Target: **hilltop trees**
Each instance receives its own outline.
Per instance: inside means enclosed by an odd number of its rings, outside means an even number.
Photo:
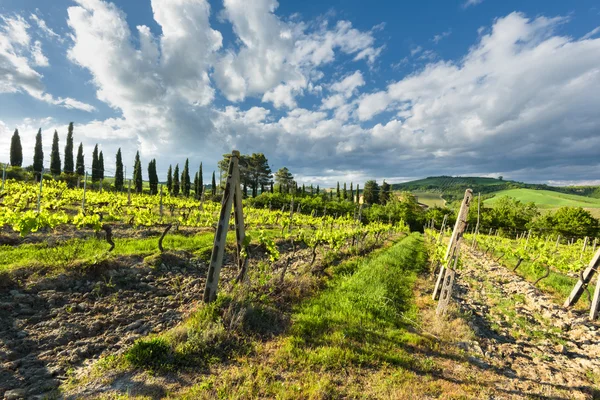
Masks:
[[[84,144],[80,143],[78,150],[76,161],[76,171],[77,175],[81,176],[85,175],[85,166],[83,150],[83,145]]]
[[[23,162],[23,155],[21,142],[19,134],[18,129],[15,129],[14,133],[11,139],[10,154],[10,165],[13,167],[21,167]]]
[[[123,165],[121,149],[119,148],[116,155],[116,159],[115,178],[114,185],[116,190],[120,191],[123,189],[124,181]]]
[[[141,162],[139,152],[137,150],[134,162],[134,168],[133,177],[135,188],[136,193],[141,193],[143,189],[143,185],[142,172]]]
[[[64,151],[64,161],[63,170],[65,174],[73,174],[74,170],[73,143],[73,121],[69,125],[65,148]]]
[[[44,157],[42,145],[42,140],[41,127],[36,136],[35,143],[33,163],[33,168],[34,172],[40,173],[40,179],[43,172],[43,159]]]
[[[383,205],[384,205],[390,200],[391,196],[391,186],[384,180],[381,186],[380,190],[379,203]]]

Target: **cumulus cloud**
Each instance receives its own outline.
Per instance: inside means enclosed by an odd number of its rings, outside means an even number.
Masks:
[[[13,93],[24,92],[37,99],[48,103],[69,108],[75,108],[86,111],[93,111],[95,107],[70,98],[55,97],[46,92],[42,81],[43,76],[33,67],[46,67],[50,66],[48,58],[44,55],[41,42],[37,40],[32,42],[29,32],[30,26],[24,18],[18,15],[10,17],[0,15],[0,93]]]

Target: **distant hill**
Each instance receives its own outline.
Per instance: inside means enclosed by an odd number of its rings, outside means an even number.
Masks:
[[[471,188],[474,193],[481,193],[484,198],[494,197],[498,192],[509,191],[516,189],[527,189],[550,192],[555,192],[570,195],[574,195],[600,199],[600,186],[579,186],[557,187],[551,186],[544,184],[533,184],[495,178],[473,177],[464,177],[438,176],[391,185],[394,190],[405,190],[418,193],[434,193],[439,194],[446,202],[451,202],[462,198],[466,189]]]

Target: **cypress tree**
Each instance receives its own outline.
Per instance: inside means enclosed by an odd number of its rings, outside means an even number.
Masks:
[[[194,189],[194,195],[196,199],[199,199],[200,197],[199,192],[200,194],[199,189],[198,172],[195,172],[193,185]]]
[[[215,171],[213,171],[212,178],[212,189],[211,187],[212,195],[215,196],[216,194],[216,184]]]
[[[173,182],[172,177],[172,167],[173,166],[169,165],[167,179],[167,188],[169,193],[172,193],[172,186]]]
[[[198,194],[199,198],[200,198],[204,188],[203,179],[203,170],[202,161],[200,164],[198,175]]]
[[[340,187],[339,180],[337,183],[336,195],[338,200],[341,198]]]
[[[333,190],[330,190],[329,195],[330,193],[330,201],[334,200],[333,199]]]
[[[150,189],[150,193],[153,194],[157,194],[158,192],[158,178],[156,166],[156,160],[154,159],[149,162],[148,167],[148,177]]]
[[[61,171],[61,162],[59,150],[59,139],[57,131],[55,130],[53,137],[51,152],[50,163],[50,170],[53,175],[60,175]]]
[[[99,174],[99,179],[102,180],[104,179],[104,174],[105,170],[104,167],[104,163],[103,152],[101,151],[100,150],[98,162]]]
[[[354,202],[354,195],[353,188],[353,184],[351,181],[350,188],[350,201],[353,202]]]
[[[183,170],[181,176],[181,183],[182,193],[185,197],[189,197],[191,186],[191,182],[189,172],[189,159],[186,159]]]
[[[15,129],[14,133],[11,140],[10,153],[10,165],[13,167],[21,167],[23,162],[22,146],[19,134],[18,129]]]
[[[178,164],[176,164],[173,175],[173,186],[172,191],[173,195],[178,196],[180,189],[179,170]]]
[[[320,187],[321,186],[317,185],[316,192],[317,195],[321,194],[320,193]]]
[[[41,127],[36,136],[35,146],[34,150],[33,167],[33,171],[41,174],[43,171],[43,159],[44,157],[42,145],[42,140]]]
[[[135,188],[136,193],[141,193],[143,188],[142,170],[140,157],[139,152],[138,150],[136,153],[134,164],[134,170],[133,177]]]
[[[357,184],[356,189],[356,203],[359,204],[360,204],[360,199],[359,188],[359,184]]]
[[[124,181],[123,166],[121,149],[119,148],[116,155],[116,160],[115,179],[115,183],[114,183],[116,191],[121,191],[123,188]]]
[[[273,194],[274,190],[274,184],[272,180],[270,183],[270,193]]]
[[[84,160],[83,147],[82,143],[80,143],[78,150],[76,161],[76,171],[77,175],[82,176],[86,175],[85,174],[85,164]]]
[[[96,144],[93,151],[92,158],[92,173],[91,171],[92,178],[92,182],[96,182],[99,181],[100,177],[99,168],[99,161],[98,144]]]
[[[73,122],[70,122],[68,129],[68,133],[64,153],[64,166],[63,170],[65,174],[73,174],[74,170],[74,160],[73,153],[74,149],[73,144]]]
[[[346,184],[344,181],[343,190],[343,199],[346,200],[347,200],[348,196],[347,187],[346,188]]]
[[[390,192],[391,186],[384,180],[380,188],[379,203],[383,205],[384,205],[389,201],[391,197],[391,193]]]

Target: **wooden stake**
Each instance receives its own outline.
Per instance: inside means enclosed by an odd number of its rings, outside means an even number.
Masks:
[[[591,320],[595,320],[598,316],[598,315],[600,308],[600,277],[597,281],[591,306],[590,311],[589,319]]]
[[[600,266],[600,248],[594,256],[586,268],[581,275],[583,280],[580,278],[574,287],[571,293],[565,302],[563,306],[566,308],[571,306],[575,304],[579,299],[585,289],[587,285],[591,280],[594,274]]]
[[[587,235],[584,239],[584,241],[580,256],[580,262],[583,258],[583,256],[587,246],[588,239]]]
[[[88,176],[87,172],[85,172],[84,185],[83,189],[82,204],[81,206],[82,210],[82,214],[85,210],[86,190],[87,188],[87,176]]]
[[[221,210],[216,232],[208,271],[203,299],[206,304],[216,299],[221,268],[222,266],[227,234],[234,195],[236,192],[235,187],[240,183],[235,181],[236,175],[234,172],[238,168],[238,164],[240,155],[239,151],[233,150],[230,160],[227,179],[221,205]]]
[[[40,213],[41,201],[41,197],[43,189],[43,174],[44,170],[43,167],[40,176],[40,183],[37,201],[37,212]]]
[[[234,170],[235,183],[236,181],[233,204],[234,202],[234,215],[236,235],[236,241],[238,260],[238,268],[240,272],[238,277],[238,281],[243,281],[246,279],[247,269],[247,264],[248,256],[244,259],[242,258],[242,254],[245,244],[245,227],[243,213],[243,204],[242,202],[243,198],[239,182],[240,182],[239,167]]]
[[[446,214],[445,213],[442,223],[438,237],[437,242],[439,245],[442,241],[442,237],[443,239],[444,232],[446,225],[448,215]]]
[[[558,249],[558,248],[560,241],[561,236],[559,235],[558,234],[557,240],[555,246],[555,250]]]
[[[161,218],[162,220],[163,212],[163,186],[161,183],[160,190],[160,197],[159,210]]]

